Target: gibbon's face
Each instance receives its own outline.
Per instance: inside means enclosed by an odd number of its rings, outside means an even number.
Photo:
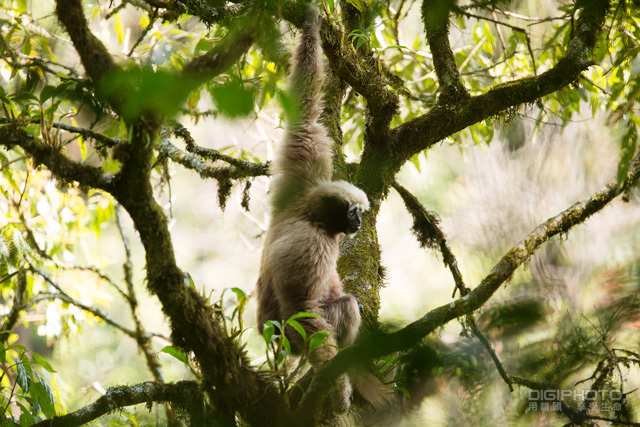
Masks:
[[[346,234],[352,234],[358,231],[361,226],[361,218],[362,212],[359,207],[349,207],[348,214],[347,213],[348,221],[348,225]]]
[[[335,197],[324,197],[321,202],[319,208],[316,212],[312,212],[312,221],[317,223],[331,235],[334,235],[342,233],[347,234],[353,234],[360,229],[362,222],[362,209],[358,206],[351,206],[346,200]]]

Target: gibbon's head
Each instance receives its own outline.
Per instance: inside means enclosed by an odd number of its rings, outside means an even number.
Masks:
[[[369,204],[366,194],[361,190],[348,182],[342,181],[324,181],[312,188],[309,195],[310,198],[308,207],[310,208],[308,212],[312,221],[331,235],[336,235],[341,233],[351,235],[357,232],[361,226],[362,217],[362,213],[369,209]]]

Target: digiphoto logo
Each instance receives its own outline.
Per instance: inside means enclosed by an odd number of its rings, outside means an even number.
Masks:
[[[622,401],[623,395],[620,390],[586,390],[551,389],[547,390],[528,390],[529,411],[551,411],[558,412],[562,410],[562,402],[568,399],[578,402],[578,410],[599,410],[603,412],[620,411],[622,408]],[[599,399],[601,404],[596,403]]]

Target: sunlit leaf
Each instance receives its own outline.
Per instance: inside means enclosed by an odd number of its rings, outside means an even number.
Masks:
[[[34,357],[35,361],[39,364],[46,370],[49,372],[54,373],[56,372],[47,361],[43,358],[37,353],[32,350],[30,353]]]
[[[172,356],[180,361],[185,364],[188,364],[188,359],[187,355],[180,350],[175,347],[171,346],[166,346],[160,350],[160,352],[168,354]]]

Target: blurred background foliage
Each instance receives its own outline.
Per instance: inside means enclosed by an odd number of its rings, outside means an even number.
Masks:
[[[168,345],[168,328],[157,301],[144,288],[144,256],[128,218],[120,218],[114,201],[103,193],[56,180],[17,149],[0,151],[0,318],[7,331],[0,334],[0,418],[23,425],[84,406],[101,395],[110,386],[161,378],[167,381],[195,378],[193,372]],[[281,135],[285,66],[277,59],[292,46],[291,28],[284,24],[267,32],[274,40],[250,51],[226,73],[206,83],[177,79],[175,73],[190,59],[210,49],[229,29],[223,25],[207,25],[192,16],[167,17],[144,1],[84,1],[85,12],[93,30],[128,71],[110,77],[96,94],[78,68],[79,61],[53,13],[53,2],[2,0],[0,11],[2,124],[19,121],[22,128],[77,160],[113,172],[119,167],[118,153],[109,150],[108,143],[84,134],[66,132],[70,126],[89,128],[111,139],[127,139],[130,132],[102,100],[121,91],[138,94],[123,110],[133,115],[151,109],[181,121],[198,143],[240,160],[269,161]],[[636,100],[640,91],[640,15],[634,2],[616,1],[593,56],[596,63],[572,87],[459,132],[428,151],[415,156],[397,177],[428,209],[437,212],[468,285],[475,286],[508,249],[540,223],[600,188],[614,176],[623,177],[638,150]],[[637,188],[567,235],[549,241],[476,316],[509,372],[560,389],[615,389],[625,395],[620,408],[606,412],[602,398],[592,413],[637,422],[640,353],[640,226]],[[154,177],[158,196],[170,219],[179,265],[191,275],[194,284],[237,323],[238,299],[243,304],[245,332],[239,337],[259,364],[266,346],[254,329],[255,302],[251,297],[257,275],[262,235],[266,228],[266,177],[254,178],[251,188],[234,186],[224,212],[218,205],[216,184],[158,158]],[[374,414],[360,414],[359,422],[371,424],[437,425],[555,425],[562,420],[554,410],[531,410],[526,388],[510,393],[483,346],[454,321],[412,351],[379,361],[395,391],[394,404]],[[449,35],[458,66],[469,94],[481,94],[490,87],[546,71],[562,57],[573,29],[574,1],[459,1]],[[380,320],[388,328],[398,327],[451,300],[454,285],[437,252],[422,251],[410,232],[411,220],[397,195],[391,192],[377,220],[386,275]],[[395,89],[403,101],[395,125],[425,113],[436,101],[438,84],[420,22],[419,4],[411,0],[360,2],[347,2],[366,13],[365,26],[350,33],[354,47],[365,45],[404,82]],[[354,90],[348,90],[342,114],[346,158],[355,161],[361,151],[365,125],[363,102]],[[164,425],[166,414],[155,405],[151,411],[142,406],[127,408],[99,419],[97,425]],[[330,19],[338,19],[340,6],[332,0],[321,4]]]

